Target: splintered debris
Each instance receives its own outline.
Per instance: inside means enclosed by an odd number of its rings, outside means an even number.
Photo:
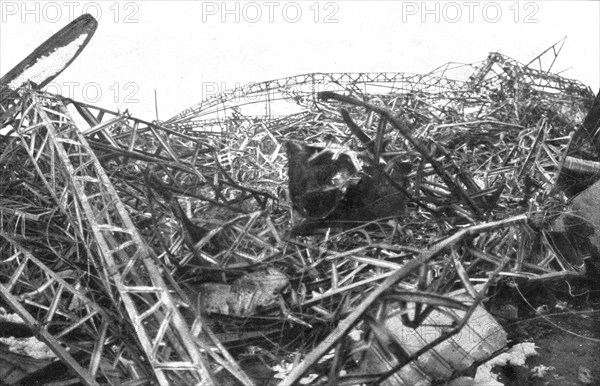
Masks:
[[[273,268],[269,268],[265,271],[251,272],[235,280],[231,285],[216,283],[205,283],[189,289],[189,294],[195,296],[197,309],[204,313],[213,313],[241,317],[247,317],[256,314],[257,310],[277,305],[284,289],[290,285],[288,278],[281,272]]]
[[[289,190],[293,208],[308,220],[292,228],[293,235],[308,235],[326,227],[353,228],[357,223],[377,220],[397,218],[404,214],[405,208],[406,192],[393,186],[405,187],[406,183],[406,176],[410,171],[410,165],[390,162],[386,165],[372,162],[368,164],[368,154],[360,154],[346,147],[328,144],[322,145],[314,144],[310,145],[295,141],[287,141],[287,147]],[[390,182],[391,176],[395,179]]]
[[[528,357],[538,355],[535,345],[536,344],[528,342],[530,343],[520,343],[513,346],[506,352],[499,355],[479,366],[472,385],[499,386],[505,385],[497,380],[498,375],[491,370],[496,366],[504,366],[508,365],[519,366],[525,366],[525,362]]]
[[[485,359],[506,345],[506,334],[482,307],[499,285],[576,279],[589,275],[597,257],[598,101],[582,83],[494,52],[478,64],[448,64],[428,73],[312,73],[254,84],[209,98],[164,122],[148,121],[38,90],[25,65],[6,80],[30,80],[15,91],[3,83],[0,108],[0,292],[5,307],[18,314],[76,375],[60,382],[186,385],[220,383],[262,384],[261,377],[276,365],[285,370],[280,385],[293,385],[310,378],[316,384],[358,384],[375,381],[389,384],[413,384],[462,377],[461,370]],[[588,240],[573,247],[568,236],[574,215]],[[42,84],[60,71],[36,71]],[[297,112],[277,114],[276,107],[283,103]],[[547,54],[556,59],[558,43],[530,63]],[[513,362],[516,346],[501,360]],[[76,40],[76,56],[86,41]],[[359,332],[359,345],[349,334]]]
[[[398,367],[399,360],[409,357],[452,330],[464,317],[470,306],[463,302],[473,303],[473,299],[467,295],[448,294],[449,297],[437,299],[440,305],[446,304],[426,314],[423,309],[418,311],[413,302],[389,303],[381,321],[368,321],[372,332],[369,342],[363,342],[365,349],[358,366],[364,373],[385,373]],[[473,310],[465,325],[455,334],[426,351],[415,360],[403,366],[380,384],[392,386],[427,385],[435,381],[449,379],[456,373],[466,370],[475,363],[484,361],[504,348],[507,343],[507,334],[488,312],[482,306],[472,306]],[[410,291],[405,294],[407,301],[412,296],[417,296],[415,292]]]

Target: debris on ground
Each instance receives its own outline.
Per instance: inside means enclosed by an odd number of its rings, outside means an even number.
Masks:
[[[500,386],[504,384],[498,381],[498,375],[493,373],[492,370],[494,366],[504,366],[508,365],[517,366],[524,366],[527,358],[531,356],[538,355],[534,343],[522,343],[513,346],[510,350],[497,356],[480,366],[477,370],[473,385]],[[538,369],[535,374],[539,374]]]
[[[367,319],[366,325],[371,332],[366,340],[361,341],[363,354],[359,364],[362,373],[386,373],[396,367],[401,360],[410,355],[423,351],[416,361],[411,362],[401,368],[387,379],[379,381],[383,385],[411,385],[430,384],[437,379],[447,379],[472,367],[474,363],[484,362],[507,345],[506,332],[482,306],[466,307],[464,303],[476,300],[464,294],[449,294],[445,297],[434,296],[409,290],[403,293],[397,290],[391,299],[399,299],[398,304],[389,301],[384,315]],[[436,303],[440,310],[429,311],[416,306],[414,302],[417,296],[431,297],[428,301],[429,305]],[[455,325],[461,326],[457,333],[438,343]]]
[[[584,316],[597,317],[597,256],[599,155],[598,100],[587,86],[537,65],[545,58],[554,62],[564,43],[563,39],[525,65],[498,52],[475,64],[450,63],[426,74],[388,73],[313,73],[264,82],[209,98],[166,121],[149,121],[45,92],[38,86],[59,73],[34,66],[39,82],[24,82],[14,89],[2,83],[0,110],[0,306],[17,314],[58,359],[37,372],[37,379],[88,384],[298,384],[362,384],[394,381],[396,375],[427,368],[424,385],[475,377],[496,359],[530,346],[524,339],[543,340],[544,329],[528,327],[531,320],[559,326],[558,317],[565,314],[585,328],[577,333],[588,351],[597,350],[598,332]],[[89,41],[94,29],[89,18],[69,36],[86,36]],[[476,315],[482,316],[498,340],[478,332]],[[554,363],[535,363],[556,367],[561,382],[579,377]],[[45,53],[65,44],[52,38],[43,44]],[[425,339],[413,345],[397,329]],[[471,342],[459,340],[466,329],[478,334]],[[585,369],[594,358],[590,355],[576,358]],[[550,312],[534,313],[544,304]],[[22,382],[36,376],[23,374]]]

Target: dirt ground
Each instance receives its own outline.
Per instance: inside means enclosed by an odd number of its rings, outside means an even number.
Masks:
[[[537,351],[539,355],[528,358],[526,363],[527,367],[515,367],[507,366],[499,370],[499,380],[506,385],[558,386],[575,385],[600,385],[600,279],[582,281],[569,286],[564,282],[543,286],[531,286],[520,291],[515,289],[508,291],[508,297],[512,297],[513,304],[518,304],[518,314],[516,320],[504,320],[503,325],[513,343],[524,342],[533,342],[538,347]]]

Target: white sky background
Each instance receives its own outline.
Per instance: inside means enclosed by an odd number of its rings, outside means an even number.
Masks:
[[[0,75],[7,72],[46,39],[86,9],[100,21],[95,35],[82,53],[50,86],[47,90],[114,110],[127,108],[135,117],[154,120],[154,88],[158,93],[159,118],[164,121],[215,92],[241,85],[312,72],[402,72],[425,73],[447,62],[477,62],[485,59],[490,51],[497,51],[525,63],[565,36],[567,40],[552,72],[567,70],[561,75],[581,81],[597,93],[600,85],[600,2],[592,1],[479,2],[363,1],[307,1],[239,2],[163,1],[41,2],[3,1],[1,5],[0,54]],[[263,14],[256,22],[258,9]]]

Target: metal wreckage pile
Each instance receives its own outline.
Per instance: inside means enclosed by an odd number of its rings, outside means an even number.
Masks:
[[[29,78],[17,87],[2,86],[0,160],[0,292],[3,308],[20,316],[32,333],[54,352],[58,360],[12,375],[15,383],[34,384],[42,379],[75,379],[84,384],[245,384],[294,384],[303,379],[314,384],[425,384],[458,376],[506,345],[506,334],[481,305],[491,287],[505,280],[520,282],[568,279],[585,275],[598,264],[598,212],[582,209],[575,217],[571,198],[598,180],[600,146],[598,100],[585,85],[541,68],[542,60],[555,60],[563,40],[526,65],[496,52],[474,65],[448,64],[428,74],[384,73],[310,74],[261,83],[212,97],[164,122],[149,122],[38,90],[44,85]],[[298,108],[296,112],[277,116],[273,111],[283,103]],[[89,29],[70,29],[91,38],[96,21],[82,20]],[[265,115],[248,115],[245,107],[264,107]],[[460,340],[466,328],[475,339]],[[279,364],[279,375],[270,369]]]

